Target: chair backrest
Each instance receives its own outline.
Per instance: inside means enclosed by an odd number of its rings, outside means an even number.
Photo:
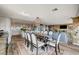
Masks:
[[[24,32],[23,31],[21,32],[22,34],[23,39],[25,36]]]
[[[51,31],[50,30],[48,34],[51,35],[54,33]]]
[[[40,32],[43,33],[43,31]]]
[[[30,33],[27,33],[27,38],[31,43],[31,37]]]
[[[27,37],[27,32],[25,32],[25,39],[29,39]]]
[[[59,34],[57,39],[56,44],[59,44],[61,36],[61,34]]]
[[[31,35],[32,41],[32,43],[37,44],[37,39],[35,34],[33,32]]]
[[[43,33],[47,35],[49,33],[47,31],[43,31],[45,32]]]
[[[63,43],[68,43],[69,38],[67,33],[65,32],[61,32],[61,38],[60,39],[62,40],[59,40]]]

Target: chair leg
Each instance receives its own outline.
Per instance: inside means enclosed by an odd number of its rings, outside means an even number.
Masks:
[[[60,48],[58,43],[58,50],[60,53]]]
[[[29,42],[27,40],[27,47],[29,47]]]
[[[38,55],[38,47],[37,46],[36,50],[37,48],[36,55]]]
[[[49,46],[47,44],[47,52],[49,50]]]
[[[26,44],[26,38],[25,40],[25,46]]]
[[[31,43],[31,50],[33,53],[33,45]]]
[[[55,46],[55,51],[56,55],[58,55],[57,50],[57,46]]]
[[[48,47],[47,43],[44,47],[46,53],[47,49],[48,51]]]
[[[45,51],[44,47],[41,47],[41,49],[43,49]]]

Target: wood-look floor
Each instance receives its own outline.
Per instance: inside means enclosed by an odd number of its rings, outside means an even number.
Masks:
[[[28,47],[27,49],[27,46],[25,44],[25,40],[20,36],[15,36],[13,37],[12,38],[12,43],[10,49],[9,47],[9,51],[8,54],[11,55],[35,55],[36,54],[36,50],[35,47],[33,52],[32,53]],[[64,44],[61,44],[60,47],[60,53],[57,54],[61,55],[79,55],[79,47],[77,46]],[[48,47],[50,48],[46,51],[45,51],[41,49],[39,49],[39,55],[55,55],[54,48],[52,47]]]

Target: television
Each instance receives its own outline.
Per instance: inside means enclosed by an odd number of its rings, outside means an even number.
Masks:
[[[67,29],[67,25],[60,25],[60,29]]]

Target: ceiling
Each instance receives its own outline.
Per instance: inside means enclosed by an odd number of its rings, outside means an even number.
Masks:
[[[23,22],[27,21],[31,21],[30,22],[35,20],[36,17],[39,17],[41,19],[41,23],[50,25],[57,24],[68,24],[73,22],[71,18],[71,17],[75,17],[75,16],[79,15],[78,12],[79,14],[78,7],[79,5],[73,4],[2,4],[4,5],[0,5],[0,16],[10,17],[14,19],[15,20],[20,20],[18,21],[23,20],[25,21]],[[53,11],[53,9],[54,9],[56,8],[59,10]]]

